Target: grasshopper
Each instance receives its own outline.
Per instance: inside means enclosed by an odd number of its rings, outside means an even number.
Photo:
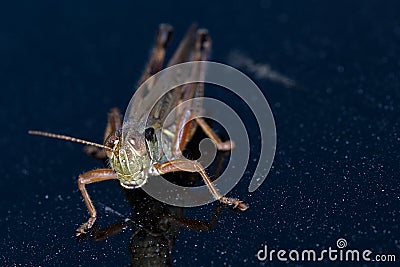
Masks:
[[[196,161],[190,161],[184,158],[181,152],[192,137],[198,126],[202,129],[207,136],[214,141],[218,150],[229,151],[233,148],[233,142],[229,141],[223,142],[201,116],[201,107],[191,107],[190,109],[182,110],[175,115],[175,122],[166,128],[159,127],[173,108],[184,101],[204,96],[204,83],[194,83],[183,85],[167,93],[159,100],[150,114],[147,125],[142,131],[135,122],[123,120],[118,108],[111,109],[108,115],[108,121],[105,132],[103,145],[68,136],[39,131],[29,131],[30,134],[66,140],[90,145],[86,149],[97,158],[108,158],[109,168],[105,168],[89,171],[79,175],[78,186],[90,215],[89,219],[76,230],[76,236],[81,236],[91,229],[97,217],[97,213],[85,185],[113,179],[117,179],[124,188],[132,189],[141,187],[145,184],[149,177],[178,171],[195,172],[199,173],[213,196],[217,200],[224,204],[240,211],[245,211],[249,207],[240,200],[223,196],[219,192],[201,164]],[[171,66],[188,61],[206,61],[209,57],[211,46],[211,39],[206,29],[197,29],[197,25],[193,24],[189,29],[167,66]],[[162,70],[166,48],[171,38],[173,28],[167,24],[160,24],[154,46],[147,64],[138,84],[138,87],[151,76]],[[125,116],[143,112],[129,106]],[[161,144],[160,139],[167,143]],[[198,73],[200,77],[205,73]]]

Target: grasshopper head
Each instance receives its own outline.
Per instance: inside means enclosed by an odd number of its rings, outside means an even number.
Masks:
[[[125,136],[123,136],[121,131],[117,131],[111,134],[106,140],[105,145],[113,148],[112,151],[107,151],[107,155],[111,166],[118,176],[122,186],[129,189],[140,187],[147,181],[146,174],[143,172],[144,168],[149,167],[152,162],[148,156],[144,135],[134,130],[127,132]]]

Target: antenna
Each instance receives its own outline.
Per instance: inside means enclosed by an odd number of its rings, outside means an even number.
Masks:
[[[46,132],[38,131],[34,130],[30,130],[29,129],[28,134],[42,136],[51,138],[60,139],[68,141],[90,145],[105,149],[110,151],[114,151],[113,149],[107,146],[84,140],[69,136],[57,134]]]

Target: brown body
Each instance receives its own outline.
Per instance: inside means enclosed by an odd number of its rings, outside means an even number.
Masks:
[[[231,150],[234,144],[230,141],[222,142],[210,127],[201,117],[202,108],[199,104],[178,110],[174,115],[174,122],[161,129],[160,125],[173,108],[184,101],[203,96],[204,83],[194,83],[181,86],[169,92],[161,98],[150,112],[150,116],[147,120],[145,129],[134,127],[126,120],[137,113],[134,107],[128,107],[124,123],[118,109],[111,109],[108,116],[108,122],[104,138],[104,145],[99,145],[89,142],[69,137],[34,131],[29,133],[70,140],[91,145],[85,149],[97,158],[103,158],[108,157],[111,169],[99,169],[87,172],[79,176],[78,185],[90,214],[89,220],[76,230],[76,236],[83,234],[92,227],[97,215],[96,211],[86,189],[87,184],[113,179],[118,179],[123,187],[130,189],[139,187],[146,183],[148,177],[177,171],[196,172],[200,174],[213,196],[222,203],[242,211],[247,209],[246,205],[239,200],[225,197],[220,194],[214,185],[201,164],[194,161],[189,161],[182,156],[181,152],[193,135],[198,125],[213,141],[219,150]],[[197,30],[196,25],[192,25],[168,64],[170,66],[189,61],[204,61],[208,59],[211,46],[211,40],[206,30]],[[150,77],[162,69],[165,53],[165,49],[172,34],[172,26],[161,24],[157,35],[156,42],[147,65],[139,83],[138,87]],[[203,69],[195,74],[200,76],[204,75]],[[158,143],[162,134],[163,144]],[[165,152],[161,146],[168,148]],[[101,150],[96,148],[101,146]]]

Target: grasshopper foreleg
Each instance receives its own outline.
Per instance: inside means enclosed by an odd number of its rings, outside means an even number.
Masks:
[[[155,166],[155,167],[160,175],[172,172],[181,171],[192,172],[196,172],[200,174],[208,188],[210,192],[216,200],[218,200],[222,203],[244,212],[248,207],[246,204],[239,200],[231,198],[226,197],[221,195],[218,190],[212,182],[210,178],[207,174],[203,167],[200,163],[188,160],[182,159],[177,159],[173,160],[167,162],[160,165]]]
[[[86,205],[90,215],[90,217],[87,222],[81,225],[76,231],[76,235],[77,237],[81,235],[86,233],[93,225],[97,217],[97,213],[95,208],[86,189],[86,185],[89,184],[103,181],[113,179],[117,179],[117,175],[113,170],[109,169],[97,169],[81,174],[78,179],[78,186],[84,199]]]

